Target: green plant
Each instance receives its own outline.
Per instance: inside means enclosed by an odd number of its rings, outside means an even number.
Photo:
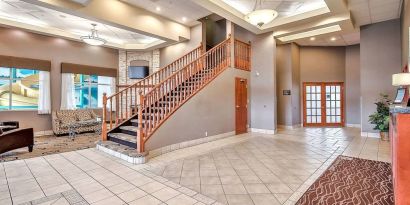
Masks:
[[[369,121],[370,123],[375,125],[374,129],[383,132],[387,132],[389,129],[389,106],[390,100],[388,99],[388,95],[384,94],[380,94],[380,99],[375,103],[377,107],[376,110],[376,112],[369,116]]]

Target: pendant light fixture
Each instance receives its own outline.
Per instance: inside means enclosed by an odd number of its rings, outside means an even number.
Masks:
[[[82,41],[90,45],[99,46],[104,45],[107,41],[104,39],[99,37],[98,32],[95,28],[97,25],[93,23],[94,24],[90,24],[94,27],[91,30],[91,35],[86,36],[82,36],[80,37]]]
[[[255,0],[255,5],[253,11],[249,13],[245,16],[245,20],[252,24],[253,25],[260,27],[261,27],[265,24],[269,23],[275,19],[278,15],[278,12],[272,9],[262,9],[262,0],[259,0],[259,10],[258,7],[258,0]]]

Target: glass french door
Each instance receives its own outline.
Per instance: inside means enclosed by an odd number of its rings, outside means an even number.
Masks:
[[[329,82],[324,83],[322,82],[318,83],[303,83],[303,126],[344,126],[344,87],[343,83],[339,83]]]

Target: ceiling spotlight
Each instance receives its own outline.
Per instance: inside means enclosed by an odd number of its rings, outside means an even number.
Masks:
[[[336,37],[333,37],[329,40],[334,41],[338,40],[337,39]]]
[[[186,22],[187,18],[186,17],[182,17],[182,21],[185,22]]]
[[[97,30],[95,28],[97,25],[93,23],[94,24],[90,24],[94,27],[91,30],[91,34],[86,36],[80,36],[81,40],[90,45],[101,46],[99,45],[104,45],[107,41],[104,39],[99,37]]]
[[[310,39],[311,41],[315,41],[317,39],[315,37],[311,37]]]
[[[156,11],[161,11],[161,8],[160,7],[156,7]]]

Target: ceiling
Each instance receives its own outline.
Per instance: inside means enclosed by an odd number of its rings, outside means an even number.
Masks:
[[[121,0],[135,6],[142,8],[160,15],[182,24],[189,26],[192,26],[200,23],[197,20],[213,13],[205,9],[193,2],[193,0]]]
[[[360,26],[380,22],[393,19],[396,19],[400,17],[401,10],[402,0],[348,0],[348,7],[351,11],[356,25]]]
[[[296,0],[262,0],[261,4],[257,4],[256,8],[271,9],[278,11],[279,15],[274,21],[261,27],[254,26],[244,20],[244,16],[255,8],[255,2],[255,0],[195,0],[198,4],[248,30],[256,34],[272,32],[278,41],[278,43],[285,43],[294,42],[300,45],[325,46],[341,46],[352,45],[360,43],[360,26],[383,21],[400,18],[402,0]],[[340,29],[330,29],[338,26]]]
[[[105,24],[57,11],[31,4],[17,0],[0,0],[0,20],[13,21],[23,24],[27,24],[43,28],[45,30],[57,32],[61,34],[65,32],[65,36],[72,39],[79,40],[81,36],[89,35],[92,23],[97,24],[96,30],[97,29],[100,37],[108,41],[108,45],[117,48],[122,48],[127,44],[144,46],[162,43],[163,41],[149,36],[115,27]]]
[[[229,5],[236,9],[240,12],[245,15],[254,10],[256,4],[256,9],[273,9],[277,11],[279,15],[278,18],[287,17],[311,11],[321,8],[327,7],[327,6],[324,0],[267,0],[263,0],[261,5],[258,0],[258,4],[255,0],[221,0],[225,3]]]

